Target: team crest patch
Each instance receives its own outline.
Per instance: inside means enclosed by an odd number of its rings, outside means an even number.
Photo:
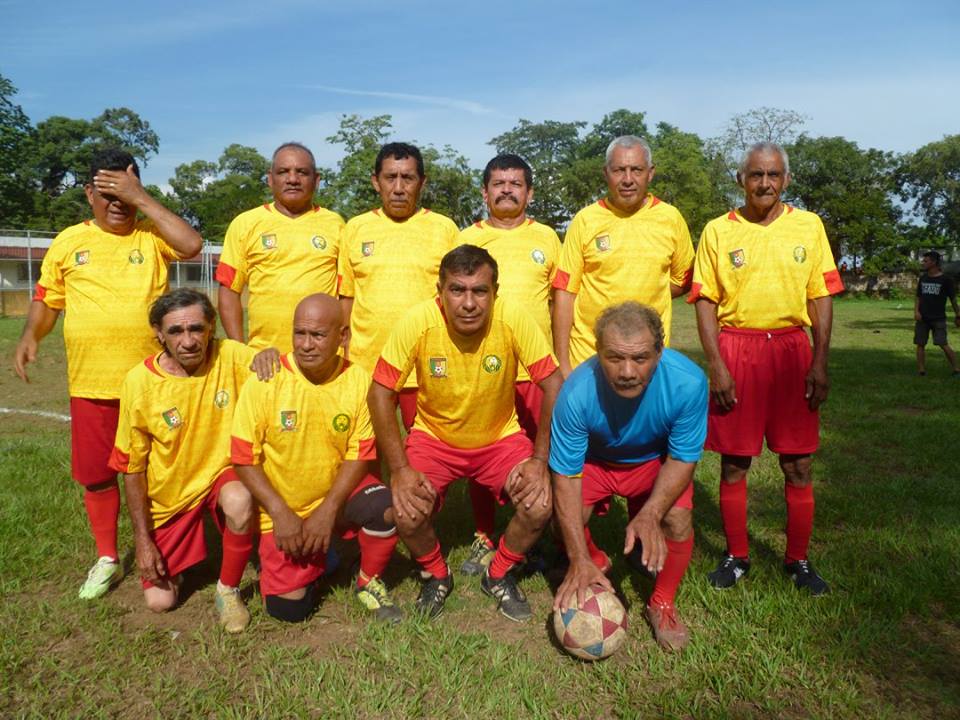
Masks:
[[[280,427],[281,431],[296,431],[297,427],[297,411],[293,410],[288,411],[280,411]]]
[[[742,268],[745,264],[745,254],[743,249],[738,249],[729,253],[729,257],[732,265],[735,268]]]
[[[368,242],[363,242],[361,246],[361,252],[364,257],[370,257],[373,253],[375,244],[373,240]]]
[[[128,256],[128,260],[130,264],[139,265],[144,264],[144,256],[142,252],[138,249],[133,249]]]
[[[225,390],[220,389],[215,395],[214,399],[214,403],[217,407],[221,409],[225,408],[229,404],[230,398],[229,393]]]
[[[482,363],[483,369],[487,372],[492,374],[498,372],[502,367],[502,361],[498,356],[491,354],[484,356]]]
[[[172,429],[179,428],[182,424],[182,417],[178,409],[174,407],[162,413],[162,417],[167,426]]]
[[[334,430],[340,433],[344,433],[349,429],[351,422],[349,416],[343,413],[339,413],[332,419],[332,425]]]
[[[90,255],[90,250],[84,250],[75,253],[75,266],[84,265],[89,263]]]
[[[806,249],[802,246],[796,246],[793,251],[793,257],[796,262],[801,264],[805,262],[807,255]]]
[[[597,250],[601,252],[608,252],[611,248],[611,243],[609,235],[602,235],[595,238],[595,245]]]
[[[546,259],[545,255],[542,250],[538,249],[534,249],[531,254],[531,257],[536,264],[544,265]]]
[[[433,357],[429,359],[429,368],[431,377],[438,378],[445,378],[447,375],[447,359],[444,357]]]
[[[275,234],[263,234],[261,237],[261,243],[263,248],[269,250],[277,248],[277,238]]]
[[[319,250],[325,250],[327,247],[327,242],[325,238],[321,236],[317,235],[312,238],[311,242],[314,247]]]

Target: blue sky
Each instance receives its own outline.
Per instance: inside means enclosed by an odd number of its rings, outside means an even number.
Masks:
[[[731,115],[759,106],[790,108],[810,117],[806,130],[812,135],[842,135],[865,146],[905,152],[960,130],[960,2],[834,2],[772,3],[678,2],[674,3],[529,1],[478,3],[277,0],[255,3],[243,0],[146,3],[105,0],[96,3],[0,1],[0,71],[20,89],[15,99],[35,122],[53,115],[92,118],[107,107],[128,106],[149,121],[161,139],[160,153],[146,167],[145,180],[165,186],[176,165],[198,159],[215,160],[229,143],[252,145],[267,155],[279,142],[294,139],[312,146],[321,165],[334,166],[342,151],[325,143],[343,113],[393,114],[395,138],[456,147],[479,167],[493,154],[488,140],[515,125],[519,118],[593,121],[620,107],[647,112],[648,126],[663,120],[706,137],[718,135]]]

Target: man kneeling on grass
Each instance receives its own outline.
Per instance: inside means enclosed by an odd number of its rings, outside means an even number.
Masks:
[[[249,614],[240,597],[238,587],[252,548],[252,498],[230,466],[229,445],[233,411],[241,387],[251,375],[250,366],[254,361],[262,377],[270,373],[277,352],[269,349],[260,354],[237,341],[213,339],[217,315],[207,295],[185,288],[166,293],[153,303],[148,318],[162,350],[131,369],[122,384],[118,430],[109,466],[124,474],[125,491],[135,537],[137,562],[148,607],[158,613],[176,606],[182,572],[206,558],[202,517],[206,509],[223,535],[223,554],[215,601],[221,623],[228,632],[241,632],[249,622]]]
[[[232,432],[232,458],[237,474],[260,504],[260,588],[268,615],[289,622],[304,622],[316,607],[316,581],[325,571],[326,554],[335,530],[346,536],[357,536],[360,548],[360,570],[354,590],[359,602],[378,619],[397,623],[403,614],[391,601],[380,578],[387,565],[397,541],[390,490],[371,475],[370,461],[377,456],[366,398],[370,375],[338,354],[347,334],[337,299],[318,293],[301,300],[293,318],[293,352],[282,356],[280,371],[267,383],[248,382],[241,392]]]

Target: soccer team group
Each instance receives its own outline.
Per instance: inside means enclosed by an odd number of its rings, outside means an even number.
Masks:
[[[553,607],[570,608],[592,584],[610,589],[611,558],[590,538],[590,515],[606,513],[613,496],[625,497],[628,509],[623,551],[630,566],[654,579],[645,614],[661,647],[680,650],[690,637],[673,604],[693,549],[693,474],[704,448],[721,454],[720,507],[728,549],[708,579],[715,588],[730,588],[749,573],[746,474],[765,441],[778,456],[785,480],[786,534],[784,570],[800,590],[816,596],[829,590],[806,556],[815,512],[810,460],[819,443],[818,406],[826,399],[833,296],[843,289],[821,220],[780,200],[790,178],[788,158],[778,145],[751,147],[738,171],[746,203],[707,225],[696,252],[681,213],[646,190],[656,171],[644,139],[624,135],[610,143],[603,169],[609,192],[574,216],[562,245],[555,231],[525,214],[533,193],[532,169],[522,158],[505,153],[488,162],[481,186],[489,217],[464,229],[419,205],[426,176],[418,148],[399,142],[382,146],[370,177],[383,205],[348,221],[313,203],[319,180],[311,151],[295,142],[277,148],[267,178],[274,201],[240,214],[229,226],[216,274],[219,307],[194,289],[167,290],[168,263],[198,254],[202,239],[187,223],[146,194],[131,156],[113,149],[96,156],[85,192],[95,218],[60,232],[47,253],[13,365],[22,378],[63,311],[72,431],[72,475],[80,484],[99,558],[80,589],[80,598],[100,598],[122,578],[117,543],[120,472],[135,539],[136,559],[147,606],[158,613],[176,606],[183,571],[206,558],[202,518],[208,511],[222,534],[222,558],[214,603],[225,630],[238,633],[250,620],[238,587],[256,541],[264,611],[282,621],[301,622],[314,611],[333,538],[356,538],[360,557],[354,596],[378,619],[397,622],[403,615],[381,580],[400,539],[422,571],[416,611],[435,619],[455,585],[433,524],[451,482],[467,479],[476,535],[461,573],[476,576],[503,616],[521,622],[533,616],[516,571],[542,534],[552,528],[569,563]],[[672,300],[684,294],[695,309],[708,372],[669,346]],[[495,508],[509,502],[514,511],[502,534],[495,536]],[[240,296],[249,293],[246,338]],[[215,338],[217,315],[228,339]]]

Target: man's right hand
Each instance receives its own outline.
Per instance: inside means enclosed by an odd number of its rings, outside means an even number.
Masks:
[[[141,578],[155,585],[161,583],[167,575],[165,564],[161,553],[151,538],[137,539],[135,543],[136,560]]]
[[[553,608],[564,610],[574,605],[578,607],[583,604],[586,590],[592,585],[597,585],[606,590],[613,592],[613,587],[609,580],[591,560],[585,560],[571,561],[568,571],[555,596]]]
[[[302,519],[288,507],[283,511],[272,517],[274,527],[273,531],[275,544],[279,550],[295,558],[301,557],[303,553]]]
[[[731,411],[737,402],[735,383],[722,359],[709,365],[709,378],[710,396],[723,412]]]
[[[565,381],[572,372],[572,367],[569,360],[565,360],[561,359],[559,362],[559,368],[561,375],[562,379]]]
[[[25,382],[30,382],[29,378],[26,372],[26,365],[31,362],[35,361],[38,346],[37,342],[33,337],[25,336],[20,339],[14,351],[14,369],[19,378]]]
[[[418,472],[408,465],[391,472],[391,488],[393,495],[393,504],[399,518],[406,517],[415,520],[428,516],[433,510],[437,495],[436,491],[423,473]]]

